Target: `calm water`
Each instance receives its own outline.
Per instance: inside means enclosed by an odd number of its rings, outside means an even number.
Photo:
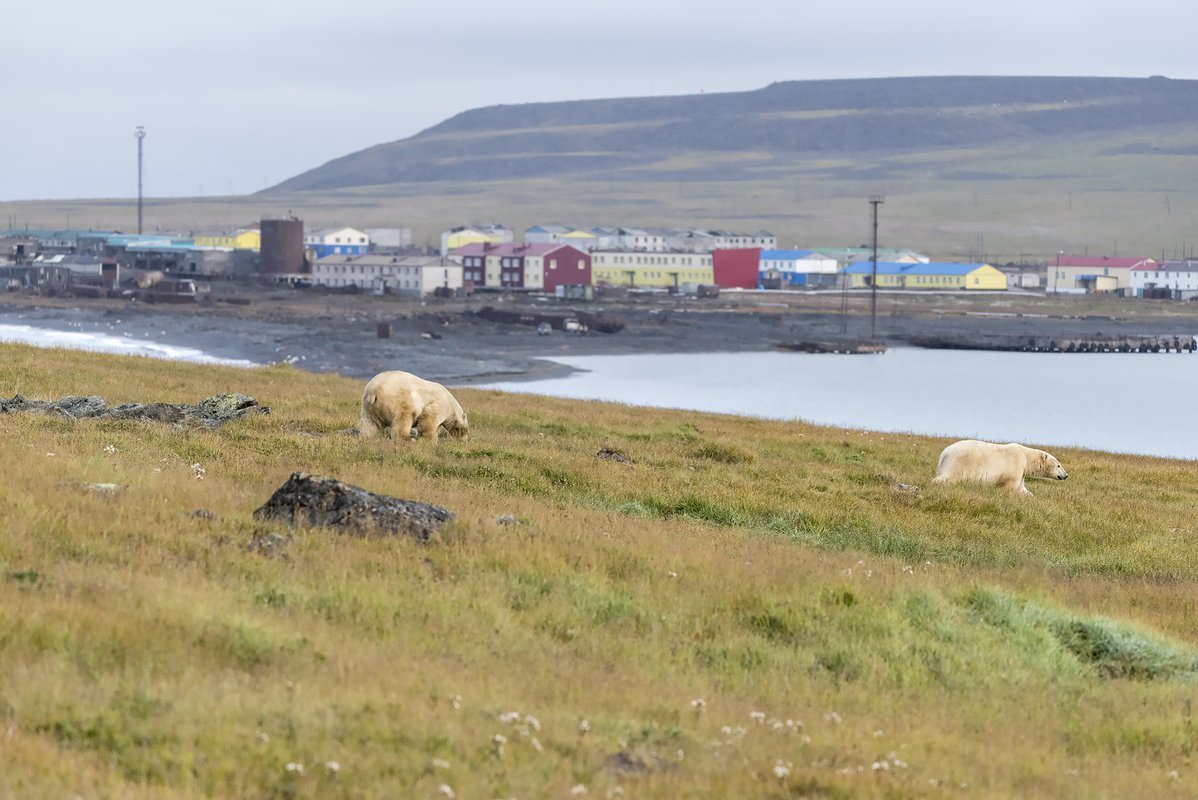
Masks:
[[[763,353],[562,357],[553,360],[585,371],[561,378],[538,381],[489,384],[491,388],[564,397],[617,401],[628,404],[732,413],[856,428],[1064,446],[1192,459],[1198,458],[1198,423],[1190,409],[1198,393],[1198,354],[1085,354],[976,352],[903,348],[878,355]]]

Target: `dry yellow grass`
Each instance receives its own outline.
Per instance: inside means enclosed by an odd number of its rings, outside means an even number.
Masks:
[[[0,790],[5,797],[448,797],[568,797],[581,785],[591,797],[942,797],[1189,796],[1198,788],[1193,697],[1198,670],[1198,529],[1191,520],[1198,479],[1189,463],[1073,450],[1058,453],[1072,473],[1068,483],[1037,483],[1031,502],[989,489],[927,485],[942,441],[777,422],[460,390],[473,425],[470,441],[399,447],[337,433],[354,422],[360,383],[276,366],[246,371],[0,345],[0,396],[102,395],[109,401],[193,401],[226,389],[255,396],[274,413],[211,431],[22,415],[0,417]],[[280,558],[245,548],[255,534],[285,531],[250,515],[293,470],[334,476],[382,493],[448,506],[459,519],[433,544],[346,537],[322,530],[296,532]],[[83,490],[87,481],[122,484],[113,497]],[[619,449],[635,463],[596,459],[599,448]],[[899,481],[924,485],[914,495],[897,489]]]

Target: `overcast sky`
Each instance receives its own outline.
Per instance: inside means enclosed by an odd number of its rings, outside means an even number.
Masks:
[[[981,4],[928,0],[899,3],[808,3],[756,0],[711,4],[617,0],[588,4],[527,0],[505,3],[360,0],[313,4],[259,0],[104,0],[14,0],[3,5],[0,56],[0,199],[136,197],[136,125],[146,126],[146,196],[194,196],[250,193],[363,147],[412,135],[460,111],[484,105],[560,100],[751,90],[782,80],[925,75],[1062,75],[1194,78],[1198,68],[1187,38],[1198,26],[1198,4],[1162,0],[1070,2],[1019,0]]]

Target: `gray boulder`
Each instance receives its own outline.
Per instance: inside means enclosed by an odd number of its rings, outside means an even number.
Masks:
[[[451,511],[438,506],[376,494],[331,478],[296,472],[253,515],[259,520],[279,520],[293,526],[327,526],[358,535],[405,535],[426,542],[435,531],[454,518]]]

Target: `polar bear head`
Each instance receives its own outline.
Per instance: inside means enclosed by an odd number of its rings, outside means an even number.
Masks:
[[[1034,470],[1033,474],[1037,477],[1050,478],[1061,480],[1068,478],[1068,474],[1057,458],[1044,451],[1039,451],[1038,455],[1034,460],[1033,466]]]
[[[468,418],[465,412],[458,406],[456,413],[445,421],[442,426],[448,435],[458,439],[465,440],[469,438],[469,425]]]

